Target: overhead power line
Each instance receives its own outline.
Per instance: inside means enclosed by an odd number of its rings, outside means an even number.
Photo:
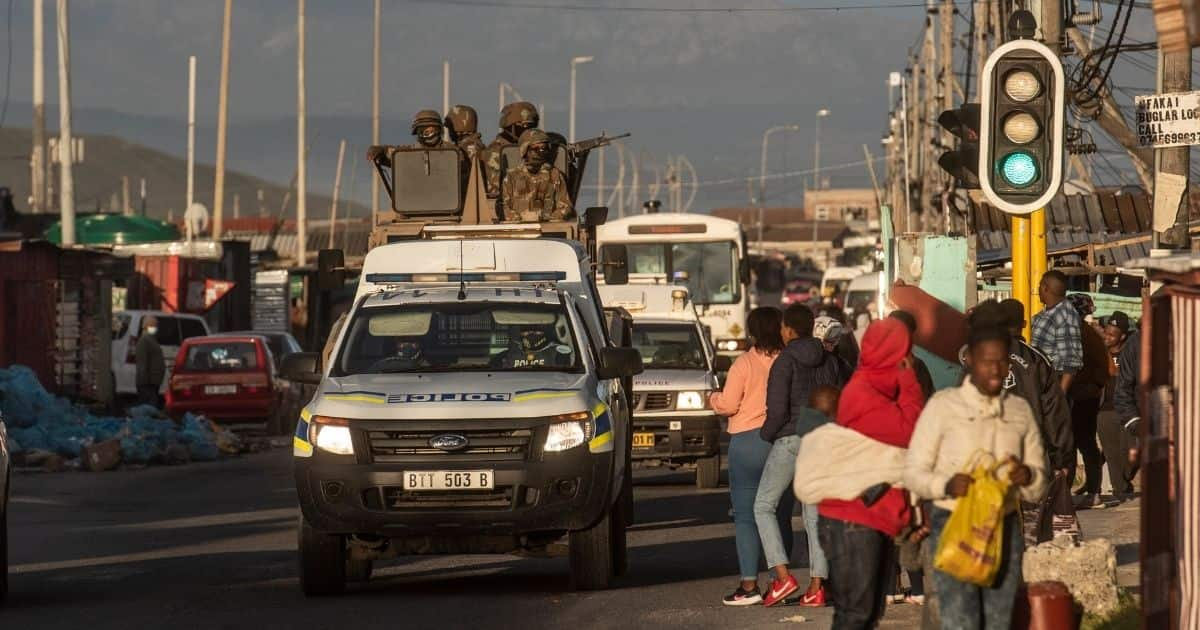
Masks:
[[[878,3],[868,3],[841,5],[783,7],[662,7],[639,5],[624,6],[616,5],[586,4],[563,4],[536,2],[505,2],[498,0],[404,0],[413,4],[431,4],[441,6],[457,6],[481,8],[539,10],[556,10],[582,12],[624,12],[694,14],[699,13],[795,13],[820,11],[829,12],[894,9],[924,7],[924,2]]]
[[[744,184],[748,181],[757,182],[764,177],[757,175],[752,176],[736,177],[714,180],[709,180],[696,182],[695,186],[715,186],[737,184]],[[805,176],[815,174],[818,169],[810,168],[801,170],[767,174],[764,179],[771,180]],[[822,173],[829,171],[842,170],[867,165],[867,159],[828,166],[823,165],[819,168]],[[872,158],[872,163],[887,159],[885,155]],[[581,185],[581,189],[595,189],[595,184]]]

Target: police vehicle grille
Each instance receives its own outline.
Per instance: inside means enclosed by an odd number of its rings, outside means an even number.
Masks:
[[[383,486],[368,489],[364,493],[363,500],[368,509],[392,511],[438,509],[442,508],[463,508],[508,509],[513,506],[514,488],[510,486],[497,487],[493,490],[409,491],[397,486]]]
[[[654,411],[671,409],[673,406],[673,392],[644,392],[642,393],[635,393],[635,410],[640,411]]]
[[[404,463],[455,460],[460,461],[524,461],[529,451],[533,433],[533,429],[487,430],[455,430],[434,431],[374,430],[367,431],[372,460],[377,463]],[[448,433],[465,437],[468,444],[460,450],[448,451],[432,447],[429,442],[431,438]]]

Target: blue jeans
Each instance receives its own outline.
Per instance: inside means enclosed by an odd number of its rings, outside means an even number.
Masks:
[[[862,630],[874,628],[885,612],[885,597],[894,583],[895,543],[890,536],[864,525],[822,516],[819,521],[821,545],[828,551],[834,573],[829,584],[829,594],[835,608],[832,630]]]
[[[779,437],[772,445],[764,466],[754,502],[754,515],[763,549],[767,567],[771,568],[789,563],[792,532],[790,520],[784,526],[777,517],[779,510],[785,500],[790,504],[795,501],[792,489],[796,458],[801,437],[793,435]],[[810,547],[815,536],[810,534]],[[788,545],[784,542],[785,532]]]
[[[755,500],[764,466],[771,451],[771,444],[761,439],[756,429],[731,435],[728,453],[729,483],[735,526],[735,539],[741,578],[745,580],[757,580],[762,549],[754,511]],[[795,501],[790,493],[780,503],[776,516],[779,529],[787,533],[785,545],[790,554],[792,543],[790,523]]]
[[[1011,626],[1011,619],[1017,590],[1022,581],[1022,556],[1024,549],[1023,534],[1019,513],[1015,512],[1006,516],[1004,522],[1002,558],[994,586],[986,588],[960,581],[938,570],[933,570],[933,581],[939,604],[942,628],[948,630],[1008,630]],[[951,511],[935,507],[931,511],[931,533],[927,553],[934,554]]]

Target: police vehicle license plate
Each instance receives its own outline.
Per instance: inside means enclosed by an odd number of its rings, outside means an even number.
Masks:
[[[633,447],[642,448],[650,448],[654,447],[656,443],[655,434],[651,433],[633,433]]]
[[[466,470],[464,471],[407,471],[403,473],[403,490],[477,490],[494,488],[494,475],[492,470]]]
[[[209,385],[205,387],[205,394],[235,394],[237,391],[237,385]]]

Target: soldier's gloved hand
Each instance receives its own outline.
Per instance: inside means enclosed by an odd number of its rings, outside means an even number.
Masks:
[[[368,148],[366,158],[373,163],[378,162],[381,157],[386,157],[388,147],[385,145],[373,145]]]

